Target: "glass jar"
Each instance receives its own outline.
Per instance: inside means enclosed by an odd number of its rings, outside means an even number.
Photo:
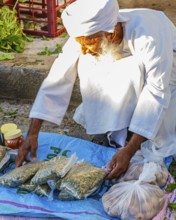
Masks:
[[[10,131],[13,130],[17,129],[17,125],[13,123],[5,123],[7,124],[3,124],[0,129],[1,131],[1,137],[2,145],[5,145],[5,141],[4,136],[5,133]]]
[[[4,134],[5,143],[5,147],[6,146],[13,149],[18,149],[21,144],[24,140],[24,138],[22,134],[22,131],[20,129],[17,129],[9,131]]]

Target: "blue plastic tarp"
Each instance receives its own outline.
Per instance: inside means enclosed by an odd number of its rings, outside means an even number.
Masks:
[[[110,217],[106,214],[102,206],[101,197],[105,191],[107,191],[110,186],[109,181],[105,181],[103,184],[95,194],[89,198],[83,200],[73,201],[61,201],[56,197],[51,201],[46,197],[40,197],[33,193],[22,194],[26,192],[20,190],[16,188],[7,188],[0,185],[0,215],[12,215],[36,217],[55,217],[63,219],[90,220],[100,220],[118,219]],[[110,160],[112,156],[116,151],[115,149],[102,146],[95,144],[91,142],[80,139],[58,134],[49,133],[41,132],[39,135],[39,147],[37,153],[38,160],[43,160],[50,159],[55,156],[60,155],[64,155],[69,157],[75,152],[79,160],[83,160],[91,163],[99,167],[103,166]],[[11,163],[4,171],[4,173],[15,167],[15,163]]]

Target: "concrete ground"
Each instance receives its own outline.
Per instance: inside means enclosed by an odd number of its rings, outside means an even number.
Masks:
[[[0,126],[5,123],[10,122],[15,122],[25,133],[28,129],[29,123],[28,115],[31,108],[32,103],[43,80],[47,75],[52,64],[57,55],[45,56],[40,56],[36,53],[43,51],[47,46],[49,50],[53,50],[56,48],[56,44],[64,44],[68,38],[68,36],[64,37],[59,37],[52,39],[45,39],[37,38],[32,42],[27,44],[23,53],[19,54],[14,54],[16,59],[9,61],[0,61]],[[72,120],[73,113],[75,108],[81,101],[79,89],[79,84],[78,80],[77,80],[73,93],[70,106],[61,126],[57,126],[53,124],[49,123],[43,123],[42,131],[61,133],[86,139],[90,139],[93,137],[86,135],[84,130]],[[163,10],[173,22],[176,26],[176,0],[172,0],[167,1],[161,0],[146,1],[142,0],[131,0],[127,1],[123,0],[119,0],[119,4],[121,8],[145,7]]]

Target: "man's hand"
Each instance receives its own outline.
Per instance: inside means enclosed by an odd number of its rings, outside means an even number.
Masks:
[[[126,146],[121,149],[113,156],[111,161],[110,162],[110,167],[111,172],[108,174],[107,179],[111,179],[119,177],[122,174],[128,169],[128,166],[131,159],[138,149],[140,149],[140,144],[146,140],[146,138],[138,134],[133,133],[133,134],[130,140]]]
[[[119,177],[119,176],[125,172],[128,168],[128,167],[131,157],[128,153],[127,149],[125,147],[120,150],[113,156],[111,162],[110,160],[110,164],[109,167],[111,171],[107,177],[107,179],[111,179]]]
[[[28,153],[30,153],[32,160],[36,160],[37,158],[36,153],[38,146],[38,137],[35,135],[29,135],[19,148],[17,157],[16,158],[16,165],[17,167],[21,166],[24,161],[29,162],[30,162],[30,159],[28,157]]]
[[[16,158],[16,166],[18,167],[22,165],[23,161],[29,162],[31,160],[28,158],[28,154],[29,152],[32,159],[33,160],[37,160],[36,153],[38,146],[38,136],[41,126],[43,122],[43,120],[39,119],[32,119],[28,133],[28,134],[25,140],[21,145],[18,150],[18,154]]]

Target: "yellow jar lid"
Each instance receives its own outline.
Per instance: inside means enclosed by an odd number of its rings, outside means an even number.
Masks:
[[[17,129],[9,131],[4,134],[4,138],[5,140],[9,140],[17,138],[21,136],[22,135],[22,131],[20,129]]]
[[[1,127],[1,132],[4,134],[9,131],[12,130],[13,130],[17,129],[17,125],[13,123],[5,123],[7,124],[3,124]]]

